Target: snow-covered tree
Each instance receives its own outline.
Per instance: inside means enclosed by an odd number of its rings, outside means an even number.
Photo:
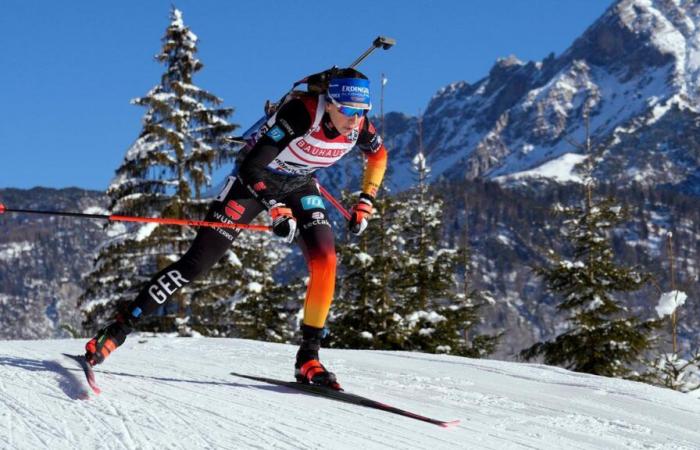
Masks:
[[[140,136],[128,150],[107,192],[111,200],[110,210],[112,214],[158,216],[180,218],[201,218],[210,199],[201,198],[202,190],[210,184],[210,175],[216,166],[233,160],[234,150],[224,137],[237,127],[226,121],[233,109],[221,107],[222,99],[193,85],[193,75],[204,67],[197,57],[197,36],[184,25],[180,10],[172,9],[170,23],[162,40],[162,49],[155,59],[167,67],[159,83],[143,97],[135,99],[133,103],[147,108]],[[108,228],[111,239],[101,247],[93,270],[85,279],[86,289],[80,300],[87,330],[92,331],[113,315],[114,309],[121,303],[130,301],[152,274],[171,263],[187,249],[196,231],[187,228],[149,225],[131,227],[115,224]],[[166,312],[166,316],[160,315],[158,328],[172,328],[174,314],[184,318],[189,314],[189,296],[203,283],[198,283],[180,291]],[[207,277],[208,282],[225,276],[229,258],[224,258],[225,263]]]
[[[443,218],[443,200],[430,192],[427,180],[430,170],[423,153],[419,152],[413,159],[413,166],[417,181],[415,186],[402,201],[397,211],[394,221],[402,238],[401,276],[397,278],[396,287],[397,296],[401,299],[401,315],[404,319],[407,333],[406,349],[477,357],[491,353],[494,349],[498,338],[494,336],[473,336],[468,339],[468,331],[478,324],[478,311],[482,304],[477,301],[477,293],[460,289],[458,274],[465,269],[468,259],[468,253],[465,247],[450,247],[442,238]]]
[[[591,185],[588,184],[586,200],[582,205],[566,207],[557,206],[554,210],[567,217],[562,235],[573,246],[573,261],[562,257],[550,250],[550,266],[536,268],[536,273],[543,277],[551,293],[562,298],[556,309],[567,314],[569,329],[550,341],[538,343],[523,351],[520,356],[528,360],[542,355],[546,364],[559,365],[575,371],[607,376],[620,377],[630,375],[630,366],[639,362],[652,343],[650,335],[655,326],[654,321],[640,321],[615,294],[636,291],[650,280],[650,275],[617,264],[612,250],[610,230],[625,220],[625,211],[610,198],[594,202]]]
[[[357,239],[338,245],[340,272],[338,279],[338,294],[330,316],[331,346],[345,348],[391,349],[396,350],[404,349],[405,339],[401,316],[397,312],[397,306],[392,291],[396,276],[396,256],[399,252],[400,237],[390,223],[392,212],[397,208],[397,202],[384,190],[375,202],[375,213],[369,222],[367,230]]]
[[[300,307],[300,300],[294,296],[300,291],[294,283],[287,285],[275,280],[274,268],[290,251],[288,247],[271,242],[268,236],[261,233],[241,235],[234,244],[234,251],[241,260],[242,269],[235,278],[236,283],[241,285],[234,296],[216,305],[217,315],[230,325],[228,335],[243,338],[276,342],[292,342],[296,329],[296,313]]]
[[[700,389],[700,350],[696,350],[686,358],[677,353],[663,353],[647,363],[648,367],[648,371],[638,379],[655,385],[664,387],[686,393],[696,391]]]
[[[647,362],[648,370],[638,378],[639,380],[685,393],[700,390],[700,348],[690,352],[682,352],[678,345],[677,339],[678,319],[678,309],[684,305],[687,299],[687,293],[675,289],[675,283],[674,260],[672,250],[672,234],[668,233],[668,243],[672,291],[661,294],[656,309],[657,313],[661,321],[671,324],[671,352],[662,352],[654,358]]]
[[[391,198],[387,196],[377,202],[377,213],[359,242],[342,246],[340,251],[343,270],[338,298],[333,312],[331,333],[334,346],[352,348],[397,349],[479,356],[492,352],[496,339],[476,336],[473,340],[467,339],[467,331],[478,323],[477,310],[473,295],[460,289],[457,274],[465,265],[466,249],[452,248],[446,245],[441,238],[442,220],[442,201],[429,193],[426,180],[429,172],[423,155],[419,154],[413,161],[418,183],[408,195]]]

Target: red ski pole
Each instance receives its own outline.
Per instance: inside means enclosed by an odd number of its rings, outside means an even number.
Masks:
[[[253,231],[270,231],[271,227],[266,225],[242,224],[216,222],[200,221],[186,219],[158,218],[131,216],[91,214],[70,212],[35,210],[7,208],[4,204],[0,203],[0,214],[7,212],[37,214],[74,217],[82,218],[125,222],[154,223],[166,225],[171,225],[201,227],[246,229]]]
[[[344,216],[346,220],[351,220],[351,215],[343,206],[338,200],[333,197],[333,195],[317,182],[317,185],[322,195]]]

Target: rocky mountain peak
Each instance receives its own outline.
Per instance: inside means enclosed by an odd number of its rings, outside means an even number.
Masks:
[[[556,164],[556,160],[581,161],[566,155],[572,153],[584,154],[586,150],[575,144],[584,142],[587,122],[598,153],[605,148],[604,155],[596,154],[598,174],[622,184],[640,182],[668,183],[689,192],[688,184],[700,169],[700,151],[686,134],[695,132],[694,123],[700,123],[700,111],[697,107],[700,94],[700,3],[696,0],[621,0],[615,3],[560,55],[549,54],[541,61],[523,62],[513,55],[498,59],[485,77],[473,83],[458,81],[440,89],[430,101],[422,117],[423,149],[433,170],[433,179],[494,178],[505,180],[522,173],[541,176],[540,166]],[[419,145],[416,117],[395,116],[386,124],[385,137],[392,154],[393,174],[389,181],[394,189],[402,189],[410,183],[410,162]],[[563,164],[558,180],[576,180],[574,165]],[[681,129],[663,118],[669,112],[687,128]],[[636,134],[646,139],[629,139]]]

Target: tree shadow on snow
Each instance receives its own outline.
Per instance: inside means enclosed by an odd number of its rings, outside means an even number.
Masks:
[[[59,387],[71,400],[84,400],[90,398],[82,380],[82,369],[78,368],[74,369],[68,369],[62,366],[59,362],[52,360],[36,360],[32,359],[7,356],[0,356],[0,365],[20,368],[32,372],[48,372],[56,374]]]

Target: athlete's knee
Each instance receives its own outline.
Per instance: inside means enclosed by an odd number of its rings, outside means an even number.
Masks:
[[[332,247],[325,247],[311,253],[310,260],[310,265],[312,269],[335,270],[337,263],[337,259],[335,249]]]
[[[181,276],[190,282],[199,278],[207,273],[212,268],[229,246],[222,246],[219,242],[206,243],[196,242],[178,261],[170,267],[179,272]],[[220,250],[223,248],[223,252]]]

